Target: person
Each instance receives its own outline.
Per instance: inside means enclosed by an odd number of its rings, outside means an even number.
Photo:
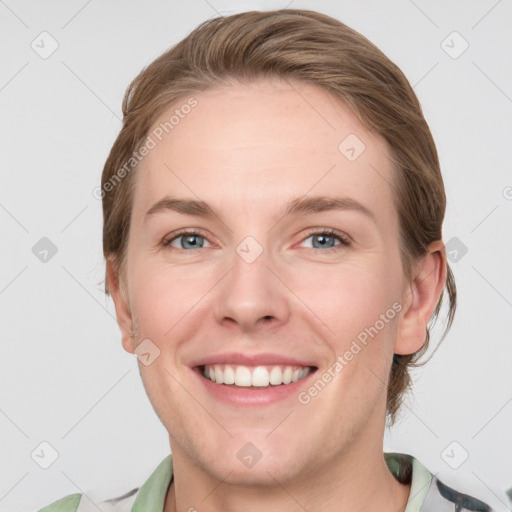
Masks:
[[[393,512],[490,511],[486,503],[446,486],[412,455],[382,452],[385,427],[395,422],[402,398],[411,385],[409,371],[429,347],[430,329],[448,300],[448,331],[456,309],[456,284],[447,260],[442,234],[446,200],[436,147],[416,96],[402,71],[366,38],[337,20],[312,10],[288,9],[262,12],[252,11],[208,20],[145,68],[128,87],[123,104],[123,125],[104,166],[101,183],[104,219],[103,246],[106,263],[106,292],[112,296],[125,350],[136,355],[143,384],[155,411],[168,432],[171,451],[142,486],[97,504],[78,493],[65,497],[41,511],[123,510],[162,512],[247,510],[313,511],[356,510]]]

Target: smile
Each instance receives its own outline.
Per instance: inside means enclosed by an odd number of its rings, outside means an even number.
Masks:
[[[265,388],[271,386],[287,385],[298,381],[308,376],[314,368],[310,367],[286,365],[258,366],[230,365],[213,364],[199,367],[199,370],[204,377],[214,383],[237,387],[250,387]]]

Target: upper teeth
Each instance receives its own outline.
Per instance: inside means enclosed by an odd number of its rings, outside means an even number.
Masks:
[[[252,386],[261,387],[272,385],[288,384],[300,380],[309,374],[311,370],[309,367],[291,366],[259,366],[253,367],[229,365],[219,365],[206,365],[203,370],[203,376],[218,384],[233,384],[237,386],[248,387]]]

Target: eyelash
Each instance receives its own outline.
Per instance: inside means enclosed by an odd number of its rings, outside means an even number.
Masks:
[[[326,249],[316,248],[311,248],[316,251],[327,252],[334,252],[341,246],[348,247],[352,244],[349,238],[341,233],[333,229],[327,228],[323,229],[310,231],[306,237],[302,239],[301,243],[302,243],[313,235],[325,235],[337,238],[340,242],[340,244]],[[173,234],[169,237],[164,239],[162,242],[162,247],[169,247],[172,242],[182,236],[189,235],[196,235],[206,239],[207,237],[197,230],[182,230]],[[172,249],[184,252],[195,252],[192,250],[187,250],[173,247]]]

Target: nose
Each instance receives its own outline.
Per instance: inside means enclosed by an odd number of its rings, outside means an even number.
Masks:
[[[244,260],[239,254],[235,253],[231,270],[221,282],[219,292],[216,296],[215,312],[217,321],[225,325],[236,325],[242,332],[251,332],[266,328],[276,327],[287,322],[290,314],[289,294],[290,293],[275,269],[271,267],[270,262],[264,251],[255,261],[249,262]]]

